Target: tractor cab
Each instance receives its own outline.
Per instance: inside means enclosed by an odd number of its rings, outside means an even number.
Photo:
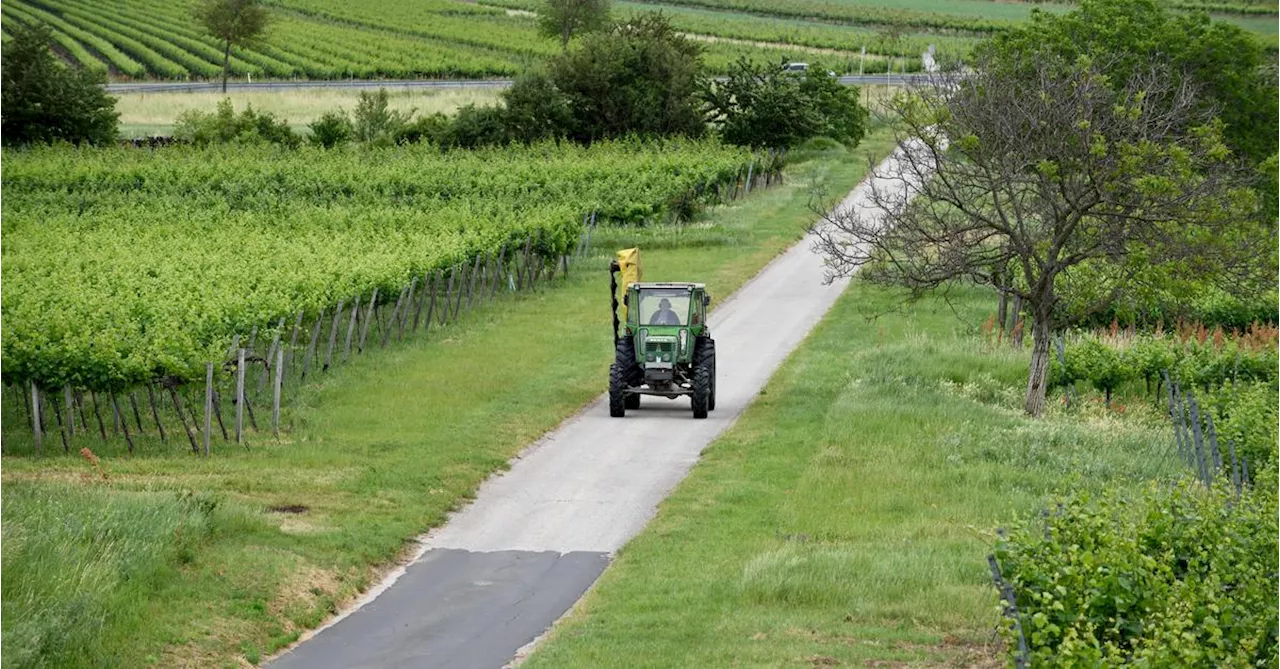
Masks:
[[[638,251],[632,249],[619,254],[611,269],[633,280],[624,284],[625,292],[622,303],[625,314],[624,319],[618,319],[616,278],[614,284],[614,339],[616,355],[610,376],[610,412],[613,417],[623,417],[627,409],[638,409],[641,395],[661,396],[673,399],[686,395],[690,397],[695,418],[705,418],[715,404],[715,344],[706,321],[706,312],[711,300],[704,284],[687,282],[639,282]],[[635,268],[628,267],[634,257]]]

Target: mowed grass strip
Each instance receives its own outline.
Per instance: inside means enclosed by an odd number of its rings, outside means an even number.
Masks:
[[[3,666],[229,666],[259,662],[341,608],[403,554],[409,540],[439,523],[524,447],[604,391],[610,358],[607,258],[601,254],[535,294],[503,300],[475,311],[469,320],[373,353],[359,363],[332,370],[302,392],[291,414],[295,426],[280,444],[267,437],[252,438],[247,448],[215,439],[212,458],[193,458],[180,438],[168,444],[140,443],[138,457],[127,457],[122,442],[98,449],[99,461],[74,456],[3,457]],[[721,300],[802,235],[813,216],[808,207],[813,186],[843,193],[861,178],[870,160],[887,154],[893,141],[881,131],[853,152],[833,151],[790,169],[787,182],[710,213],[703,221],[685,226],[597,231],[597,248],[604,252],[640,242],[647,280],[703,280]]]
[[[712,445],[644,532],[626,546],[590,593],[522,668],[615,667],[865,666],[878,662],[962,666],[1004,666],[993,638],[999,610],[985,560],[990,529],[1046,506],[1054,490],[1171,473],[1177,458],[1163,458],[1170,439],[1154,411],[1120,421],[1097,412],[1032,421],[1019,412],[1026,353],[982,341],[976,332],[995,304],[985,293],[966,292],[950,301],[925,300],[897,311],[898,298],[886,290],[854,282],[827,317],[777,373],[734,427]]]

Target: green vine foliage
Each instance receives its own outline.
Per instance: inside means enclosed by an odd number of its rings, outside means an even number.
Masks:
[[[597,211],[597,220],[625,220],[664,214],[664,206],[696,191],[710,202],[717,184],[738,178],[752,158],[748,151],[711,142],[632,140],[581,146],[549,144],[442,153],[429,146],[339,150],[241,145],[166,148],[161,150],[48,148],[4,153],[5,237],[2,260],[3,372],[5,382],[104,389],[120,388],[162,377],[201,378],[206,361],[222,360],[234,335],[267,328],[302,311],[312,313],[375,290],[390,301],[412,277],[458,265],[506,248],[509,254],[532,236],[543,258],[567,254],[577,245],[585,213]]]
[[[1280,412],[1276,399],[1280,386],[1277,375],[1280,365],[1275,328],[1261,325],[1237,336],[1206,332],[1202,327],[1185,326],[1181,333],[1125,335],[1084,334],[1070,337],[1065,344],[1064,363],[1051,360],[1051,382],[1060,387],[1086,383],[1108,396],[1127,384],[1142,383],[1154,402],[1166,406],[1168,389],[1162,383],[1166,372],[1183,388],[1195,391],[1203,408],[1211,413],[1220,449],[1236,448],[1238,457],[1246,458],[1253,470],[1274,469],[1280,459],[1276,428]]]
[[[1275,666],[1277,651],[1277,534],[1275,530],[1275,485],[1245,491],[1240,497],[1227,484],[1210,488],[1188,480],[1175,485],[1153,484],[1140,493],[1106,492],[1095,499],[1084,494],[1065,499],[1053,512],[1013,530],[995,549],[1004,576],[1014,589],[1032,665],[1049,667],[1174,666],[1254,667]],[[1012,648],[1018,647],[1011,626],[1006,631]]]

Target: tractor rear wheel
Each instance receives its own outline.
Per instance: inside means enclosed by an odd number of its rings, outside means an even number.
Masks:
[[[627,394],[625,397],[625,408],[628,410],[636,410],[640,408],[640,400],[641,396],[638,394]]]
[[[691,396],[693,415],[695,419],[707,419],[709,409],[711,409],[714,385],[714,369],[715,363],[713,347],[709,347],[705,345],[700,345],[694,357],[693,366],[692,392]]]

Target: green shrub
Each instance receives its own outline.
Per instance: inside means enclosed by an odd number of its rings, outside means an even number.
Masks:
[[[1083,495],[1065,500],[1054,512],[1018,528],[997,544],[996,555],[1004,576],[1014,590],[1032,666],[1275,666],[1277,651],[1277,565],[1276,500],[1274,488],[1248,490],[1238,499],[1226,484],[1209,489],[1188,481],[1173,486],[1153,484],[1140,494],[1110,491],[1095,500]],[[1009,648],[1018,648],[1009,625]]]
[[[478,147],[505,144],[508,140],[503,109],[497,107],[468,105],[459,108],[451,123],[439,136],[439,144],[443,147],[473,149]]]
[[[410,121],[413,113],[390,109],[388,92],[383,88],[379,88],[376,92],[362,91],[354,113],[354,139],[364,143],[378,145],[388,145],[394,142],[397,136]]]
[[[256,112],[250,104],[238,116],[229,98],[219,102],[214,112],[210,113],[197,110],[188,110],[179,115],[175,123],[174,138],[200,145],[227,143],[272,143],[292,148],[300,147],[302,138],[291,129],[286,120],[276,118],[271,112]]]
[[[451,123],[451,119],[439,111],[409,122],[403,126],[395,136],[396,144],[410,144],[424,142],[440,144]]]
[[[308,126],[311,131],[310,142],[314,145],[328,149],[349,142],[354,134],[354,127],[350,119],[345,112],[340,110],[325,113],[314,121]]]

